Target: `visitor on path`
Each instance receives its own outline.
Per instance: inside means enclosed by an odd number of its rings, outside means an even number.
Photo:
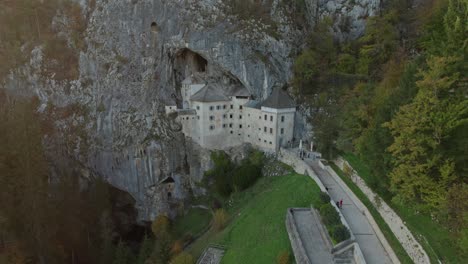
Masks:
[[[343,202],[342,198],[339,203],[339,207],[342,208]]]
[[[337,200],[336,205],[339,209],[340,207],[339,200],[338,202]]]

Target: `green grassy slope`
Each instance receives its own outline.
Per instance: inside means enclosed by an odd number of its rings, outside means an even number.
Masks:
[[[310,177],[294,174],[278,177],[262,178],[253,186],[243,192],[235,193],[231,199],[231,206],[226,208],[232,217],[230,224],[218,234],[212,230],[195,242],[189,251],[198,257],[205,246],[211,243],[216,243],[224,245],[228,248],[222,262],[226,264],[235,263],[276,263],[276,258],[281,251],[290,251],[290,244],[285,225],[286,209],[290,207],[307,207],[318,201],[319,188]]]

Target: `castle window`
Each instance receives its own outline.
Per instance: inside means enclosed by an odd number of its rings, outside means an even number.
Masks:
[[[284,116],[281,116],[281,122],[284,122],[285,118]]]
[[[264,127],[264,131],[266,134],[267,131],[267,127]]]
[[[230,134],[233,134],[233,131],[230,131]]]
[[[214,125],[210,125],[209,129],[210,127],[210,130],[214,130],[215,128],[215,126]]]
[[[196,109],[199,110],[200,110],[200,106],[196,106]]]
[[[170,110],[172,110],[172,107],[169,107]]]
[[[232,122],[231,124],[230,122],[229,127],[232,128],[233,126]]]
[[[261,131],[261,128],[257,129],[260,131]]]
[[[171,192],[168,192],[167,195],[168,198],[171,198],[172,196]]]
[[[240,104],[239,109],[242,110],[243,108],[242,104],[241,106]]]
[[[223,128],[226,128],[226,124],[223,124]]]
[[[264,115],[264,120],[267,120],[267,115]]]
[[[280,133],[283,134],[284,134],[284,128],[281,128]]]
[[[198,121],[200,118],[200,116],[197,116]]]
[[[239,136],[241,136],[240,132],[238,135]]]
[[[264,140],[264,144],[265,143],[268,141]]]
[[[242,124],[241,125],[240,123],[239,128],[242,129]]]
[[[258,141],[261,141],[260,137],[259,139],[258,137]]]
[[[233,114],[230,114],[230,118],[232,119],[233,118]]]
[[[248,114],[248,117],[250,117],[250,114]]]
[[[259,116],[259,119],[261,119],[261,116]]]
[[[247,126],[250,128],[250,125]]]
[[[226,105],[223,105],[223,109],[226,109]]]
[[[220,110],[221,108],[220,104],[219,106],[218,104],[216,107],[217,110]]]
[[[272,142],[270,140],[269,144],[272,145]]]
[[[273,134],[273,128],[270,128],[270,134]]]
[[[233,105],[230,105],[230,109],[233,109]]]
[[[239,119],[242,119],[242,115],[239,115]]]
[[[273,122],[273,116],[270,116],[270,121]]]
[[[209,118],[210,120],[214,120],[216,118],[214,116],[210,116]]]
[[[247,136],[250,138],[250,135]]]
[[[223,119],[226,119],[227,117],[227,115],[225,114],[223,114]]]
[[[214,109],[214,107],[212,106],[210,106],[210,111],[213,111]]]

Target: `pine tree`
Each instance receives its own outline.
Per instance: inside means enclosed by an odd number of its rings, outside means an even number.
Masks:
[[[394,137],[394,142],[388,149],[394,157],[395,166],[390,175],[393,188],[399,198],[405,201],[411,201],[426,205],[431,209],[438,208],[445,204],[448,189],[458,178],[454,169],[454,161],[449,157],[443,156],[443,143],[452,131],[467,122],[468,102],[464,97],[456,96],[454,84],[459,78],[459,74],[450,72],[450,67],[456,60],[451,58],[435,57],[428,61],[429,69],[421,72],[422,79],[416,83],[419,90],[413,102],[400,108],[394,119],[386,124]]]

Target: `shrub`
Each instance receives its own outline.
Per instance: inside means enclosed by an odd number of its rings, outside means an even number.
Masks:
[[[232,191],[232,185],[231,172],[234,168],[234,164],[231,161],[229,157],[225,152],[221,151],[215,151],[211,153],[211,158],[215,166],[210,170],[206,171],[204,175],[205,177],[204,181],[210,182],[210,180],[214,180],[214,187],[216,192],[225,197],[229,196]]]
[[[228,216],[227,212],[223,209],[217,209],[214,213],[213,220],[213,224],[214,228],[218,231],[222,230],[226,225],[228,220]]]
[[[165,215],[162,214],[158,216],[157,217],[153,222],[151,226],[153,234],[154,234],[156,238],[157,238],[163,234],[169,233],[170,229],[170,219]]]
[[[341,225],[334,226],[333,230],[330,233],[334,240],[338,243],[350,238],[350,233],[349,231],[344,225],[340,224]]]
[[[171,258],[170,264],[191,264],[195,263],[193,256],[187,253],[183,252],[181,253],[172,259]]]
[[[221,202],[217,199],[215,198],[212,202],[211,208],[214,210],[222,208],[222,206]]]
[[[325,224],[325,225],[330,226],[341,224],[339,215],[335,208],[330,204],[325,204],[320,207],[320,213]]]
[[[324,192],[321,192],[319,195],[320,200],[322,205],[327,204],[331,203],[330,202],[330,198],[328,194]]]
[[[245,162],[233,172],[233,184],[236,190],[243,190],[249,187],[255,183],[257,179],[261,177],[261,167],[256,165],[254,165],[249,162]]]
[[[290,255],[288,251],[281,251],[279,255],[277,257],[277,263],[280,264],[289,264],[290,262]]]
[[[252,152],[250,152],[248,159],[249,160],[251,164],[261,167],[263,166],[265,160],[265,156],[264,155],[261,151],[257,150],[252,150]]]
[[[177,255],[183,251],[184,246],[184,242],[181,240],[177,240],[177,242],[176,240],[172,246],[171,251],[171,255]]]

